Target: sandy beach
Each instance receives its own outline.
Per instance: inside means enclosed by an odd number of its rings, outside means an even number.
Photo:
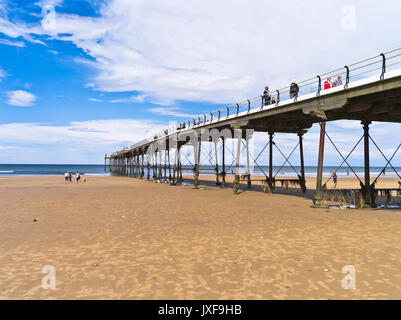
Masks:
[[[63,177],[1,177],[0,182],[0,299],[401,299],[401,210],[332,210],[311,208],[313,190],[305,194],[289,191],[271,195],[261,192],[260,185],[248,190],[242,185],[240,194],[234,195],[231,189],[217,187],[205,180],[213,181],[214,177],[201,177],[201,188],[197,190],[190,185],[178,187],[126,177],[89,177],[86,183],[64,183]],[[56,290],[42,289],[42,268],[46,265],[54,266],[56,271]],[[353,291],[342,288],[342,267],[353,265],[356,271],[356,287]],[[358,187],[358,182],[353,179],[340,179],[338,187]],[[396,179],[382,180],[379,186],[397,188]],[[308,179],[307,188],[314,189],[314,179]]]

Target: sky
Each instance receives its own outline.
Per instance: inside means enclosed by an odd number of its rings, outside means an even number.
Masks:
[[[67,163],[88,164],[102,163],[105,154],[133,144],[168,126],[171,121],[183,121],[195,115],[206,113],[228,104],[260,95],[263,87],[267,84],[272,88],[287,86],[293,79],[304,79],[401,46],[401,40],[395,35],[401,26],[399,15],[401,4],[398,0],[388,0],[379,4],[372,0],[304,1],[291,0],[269,1],[204,0],[168,1],[142,0],[54,0],[18,1],[0,0],[0,163]],[[358,122],[341,121],[328,124],[328,131],[344,152],[351,149],[363,132]],[[400,124],[372,124],[372,134],[388,157],[400,142],[388,138],[389,132],[400,132]],[[305,160],[307,165],[315,165],[317,161],[318,128],[316,124],[305,137]],[[276,139],[287,151],[298,139],[292,135],[277,134]],[[342,160],[328,144],[325,164],[336,165]],[[259,150],[267,139],[266,134],[255,134],[255,149]],[[362,150],[357,149],[350,161],[356,165],[362,164]],[[372,150],[372,161],[383,163],[378,152]],[[397,155],[394,162],[401,165],[401,158]]]

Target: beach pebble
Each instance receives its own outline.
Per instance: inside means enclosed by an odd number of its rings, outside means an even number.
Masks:
[[[326,268],[323,269],[324,272],[328,272],[329,270]]]
[[[33,222],[37,222],[37,221],[36,217],[34,220],[33,218]]]
[[[99,265],[96,263],[94,264],[92,265],[96,267]]]

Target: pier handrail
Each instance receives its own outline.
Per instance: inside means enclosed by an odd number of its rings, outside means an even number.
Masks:
[[[297,101],[297,98],[307,94],[315,93],[319,95],[323,89],[321,88],[322,82],[329,77],[344,76],[345,80],[342,85],[344,90],[347,90],[352,78],[354,80],[359,80],[362,75],[368,74],[376,71],[381,70],[380,80],[384,80],[385,73],[389,71],[389,67],[391,67],[401,63],[401,58],[393,62],[393,59],[401,57],[401,47],[379,54],[330,71],[301,81],[296,81],[299,88],[295,97],[290,97],[290,89],[291,85],[269,91],[271,99],[275,99],[275,103],[265,104],[265,100],[263,95],[249,99],[247,99],[222,107],[207,114],[204,113],[193,118],[193,120],[184,121],[185,127],[182,125],[168,128],[167,134],[163,131],[158,133],[131,146],[130,148],[134,149],[147,143],[180,131],[192,128],[197,128],[211,122],[216,123],[239,116],[241,112],[249,112],[257,108],[261,110],[265,110],[269,107],[279,106],[280,102],[290,100]],[[111,156],[119,154],[125,150],[115,152]],[[374,66],[374,67],[367,70],[363,69]],[[356,70],[361,72],[355,74]]]

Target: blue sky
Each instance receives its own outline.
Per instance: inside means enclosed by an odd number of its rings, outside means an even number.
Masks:
[[[293,79],[301,79],[401,46],[401,42],[393,33],[401,27],[398,15],[401,8],[399,1],[387,1],[379,7],[372,1],[351,1],[341,0],[331,4],[316,0],[304,1],[220,1],[168,1],[111,0],[97,1],[63,0],[17,1],[0,0],[0,163],[101,163],[104,154],[134,143],[167,126],[170,121],[182,121],[193,115],[205,113],[227,104],[259,95],[262,87],[268,83],[272,88],[285,86]],[[350,149],[349,136],[359,139],[360,124],[344,125],[340,123],[329,125],[343,149]],[[316,164],[316,139],[317,130],[316,125],[305,139],[307,165]],[[393,147],[386,138],[386,132],[400,129],[399,125],[376,125],[378,142],[390,153]],[[41,11],[45,7],[54,9],[54,24],[48,24]],[[337,164],[338,158],[329,152],[327,163]],[[279,137],[284,145],[293,143],[293,137]],[[257,147],[263,143],[264,135],[257,135]],[[361,157],[360,153],[354,160],[359,164]]]

